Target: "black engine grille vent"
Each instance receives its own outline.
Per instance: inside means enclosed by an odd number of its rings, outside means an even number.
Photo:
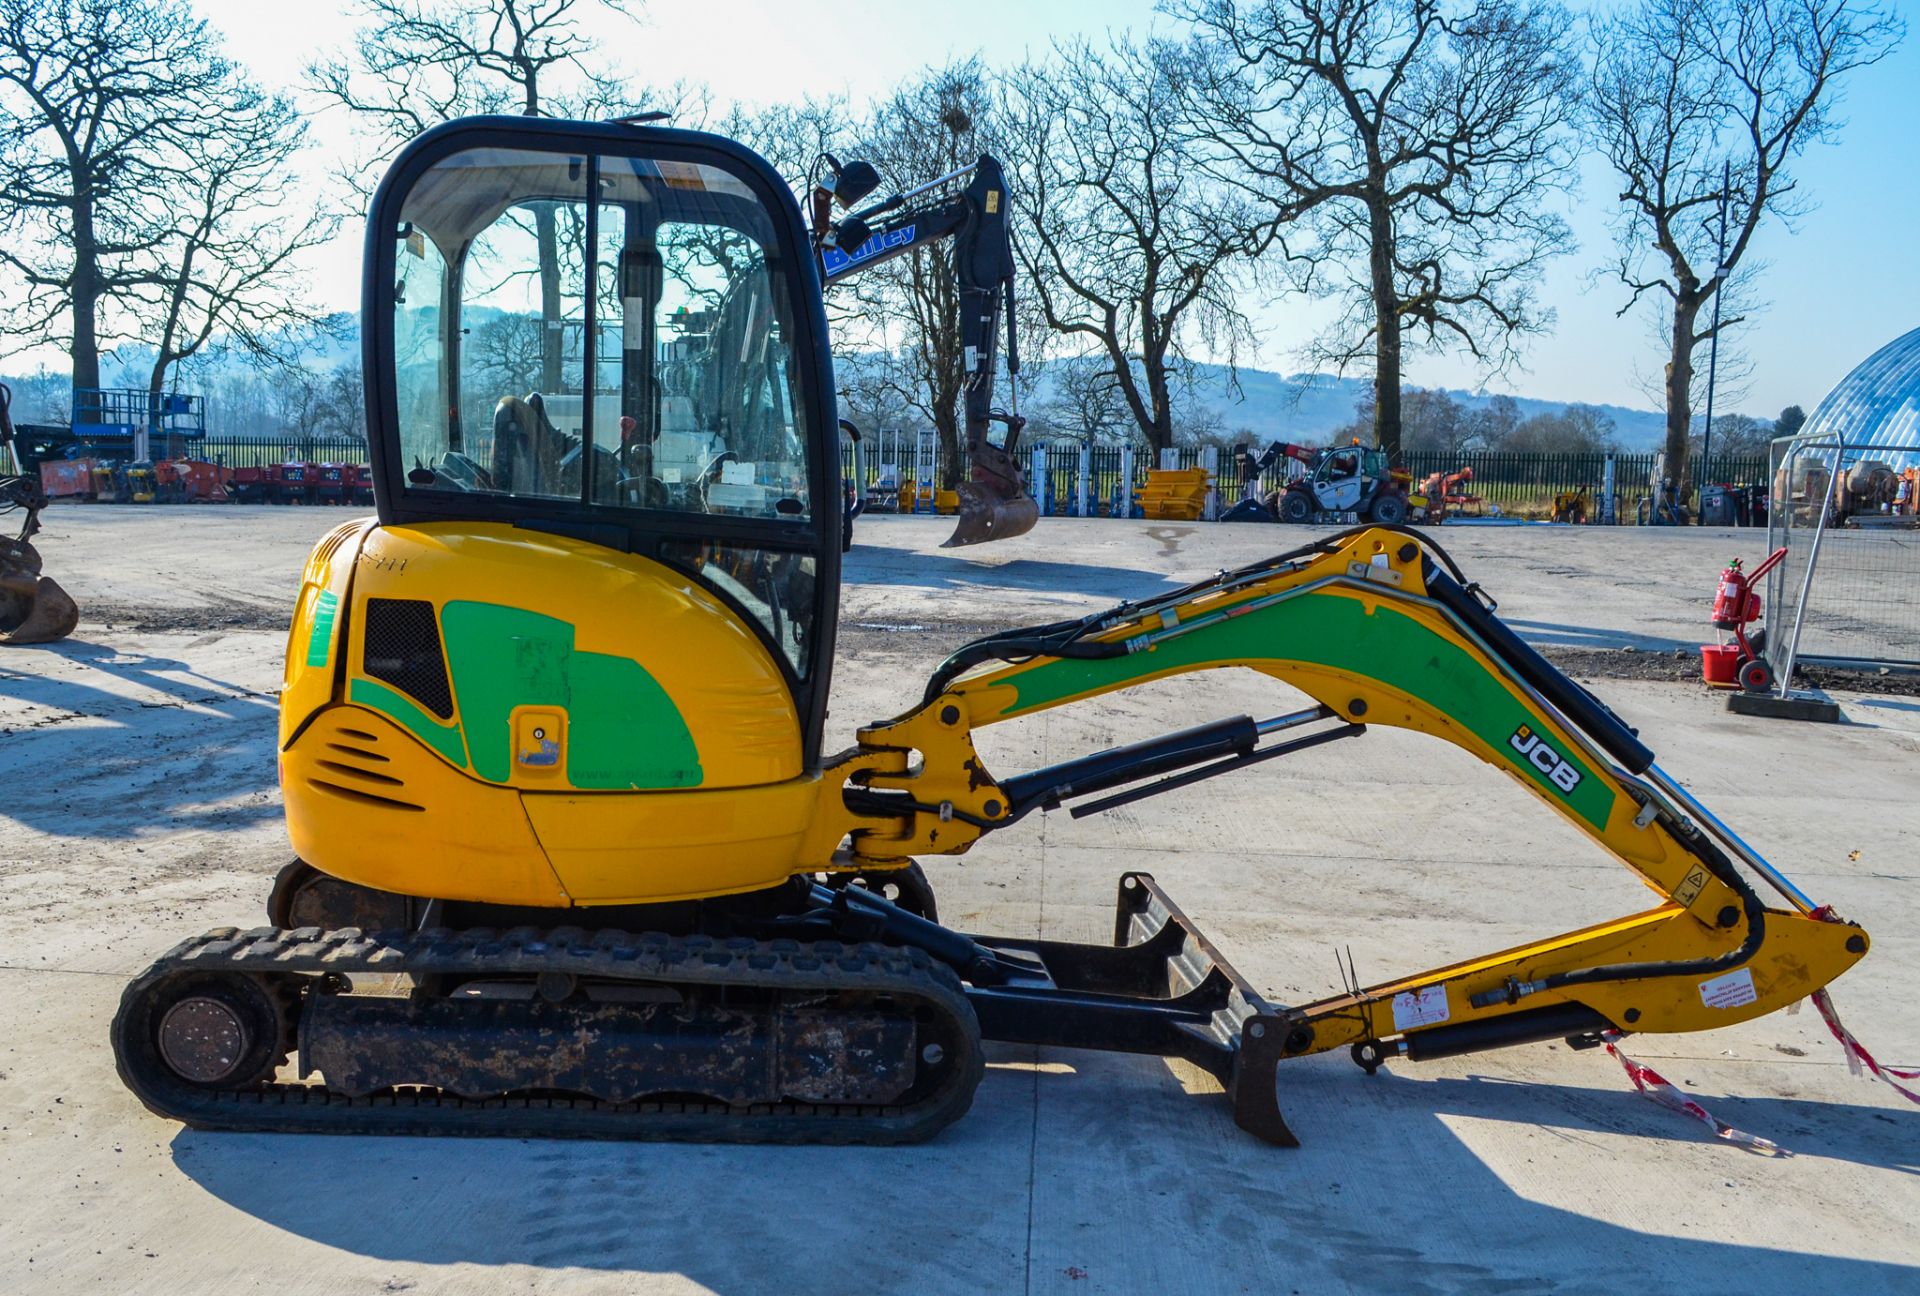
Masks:
[[[363,657],[366,674],[401,691],[443,720],[452,718],[453,704],[433,603],[422,600],[370,598],[366,601]]]

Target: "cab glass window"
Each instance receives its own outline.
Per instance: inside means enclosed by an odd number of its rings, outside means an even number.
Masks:
[[[614,511],[701,538],[663,541],[657,556],[693,573],[756,621],[797,677],[810,674],[815,559],[810,555],[810,441],[793,385],[795,328],[775,221],[746,181],[723,167],[678,161],[478,147],[456,153],[425,170],[404,196],[394,231],[393,358],[405,490],[425,495],[472,494],[518,501],[536,514]],[[691,515],[738,517],[792,525],[793,547],[711,543]]]
[[[565,499],[603,507],[725,515],[805,523],[810,514],[808,441],[792,384],[794,330],[771,217],[742,178],[716,166],[640,158],[582,157],[503,149],[472,149],[438,162],[416,181],[402,203],[394,301],[394,355],[404,473],[411,490]]]

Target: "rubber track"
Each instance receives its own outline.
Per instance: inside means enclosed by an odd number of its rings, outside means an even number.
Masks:
[[[111,1030],[120,1078],[153,1113],[200,1129],[265,1132],[604,1138],[745,1143],[899,1144],[925,1140],[966,1112],[984,1069],[977,1019],[954,972],[917,949],[882,945],[669,936],[573,928],[362,933],[359,929],[217,929],[180,944],[128,985]],[[510,1097],[476,1100],[422,1087],[357,1098],[329,1092],[322,1084],[265,1083],[227,1092],[196,1087],[165,1071],[149,1041],[128,1041],[143,998],[177,973],[228,972],[273,976],[435,974],[465,977],[528,977],[547,971],[665,985],[750,986],[807,992],[879,993],[916,1000],[948,1018],[947,1082],[910,1106],[784,1102],[739,1108],[693,1102],[610,1103],[588,1097]]]

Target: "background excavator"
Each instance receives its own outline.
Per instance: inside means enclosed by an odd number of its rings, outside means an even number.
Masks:
[[[128,985],[111,1033],[121,1077],[155,1113],[212,1129],[888,1143],[928,1138],[968,1109],[990,1040],[1183,1057],[1220,1080],[1239,1125],[1274,1143],[1294,1142],[1278,1105],[1281,1062],[1343,1048],[1364,1068],[1547,1039],[1714,1028],[1785,1007],[1833,980],[1867,952],[1867,934],[1816,905],[1661,770],[1640,736],[1519,640],[1440,548],[1403,527],[1367,525],[1139,603],[986,636],[951,654],[896,716],[863,727],[849,751],[823,752],[844,527],[831,363],[820,291],[838,248],[909,235],[914,199],[902,196],[886,233],[804,220],[782,180],[740,144],[710,135],[637,126],[480,117],[434,129],[403,151],[372,201],[363,342],[379,517],[338,527],[308,559],[290,636],[280,705],[279,774],[295,859],[277,878],[262,928],[220,928],[183,942]],[[1111,945],[972,935],[945,926],[918,856],[956,855],[1042,810],[1086,815],[1364,734],[1373,724],[1407,728],[1459,746],[1512,779],[1636,873],[1655,894],[1644,912],[1294,1006],[1262,998],[1147,873],[1121,875]],[[1305,693],[1309,705],[1263,718],[1227,717],[1021,773],[991,771],[974,738],[989,727],[1172,674],[1246,667]],[[538,419],[466,347],[473,330],[511,313],[559,326],[580,401],[545,400]],[[967,183],[951,232],[961,248],[1006,199],[984,162]],[[559,230],[563,315],[553,319],[538,286],[542,229]],[[542,419],[577,423],[563,455],[540,452]],[[990,293],[973,336],[992,341]]]
[[[40,531],[39,514],[49,503],[39,476],[38,466],[17,442],[11,416],[11,389],[0,383],[0,449],[12,448],[18,471],[0,475],[0,517],[18,513],[21,523],[17,536],[0,535],[0,645],[53,642],[71,633],[78,621],[78,607],[55,580],[42,574],[42,559],[30,539]]]

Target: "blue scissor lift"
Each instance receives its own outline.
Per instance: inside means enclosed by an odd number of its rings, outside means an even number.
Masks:
[[[166,456],[174,445],[205,440],[205,414],[203,397],[175,392],[154,393],[142,388],[77,388],[73,390],[72,437],[91,456],[118,459],[133,458],[137,431],[145,429],[147,436],[146,458]]]

